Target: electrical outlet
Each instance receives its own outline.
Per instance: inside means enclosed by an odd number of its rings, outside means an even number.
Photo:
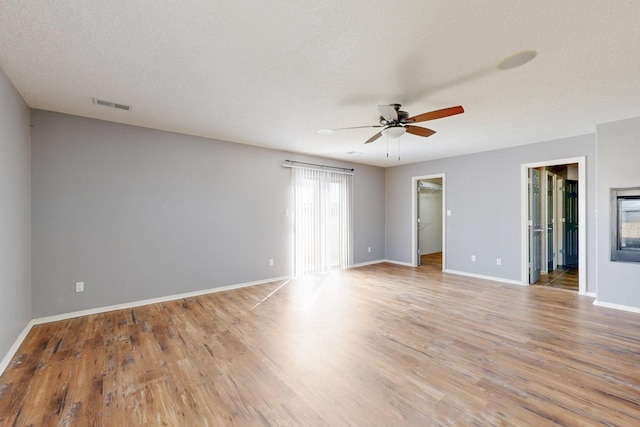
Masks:
[[[475,255],[471,255],[471,262],[476,262],[476,257]]]
[[[274,259],[269,259],[269,266],[274,266]]]
[[[84,282],[76,282],[75,286],[76,288],[76,292],[84,292]]]
[[[497,258],[496,261],[496,265],[500,266],[501,264],[502,266],[501,259],[502,258]]]
[[[371,247],[368,247],[368,251],[370,254],[371,250]]]

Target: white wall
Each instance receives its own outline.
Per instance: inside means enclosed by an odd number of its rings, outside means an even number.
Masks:
[[[4,357],[20,333],[31,319],[30,233],[30,112],[20,95],[0,69],[0,360]]]
[[[384,259],[384,170],[377,167],[351,164],[312,157],[61,114],[35,110],[33,116],[33,309],[35,317],[39,317],[291,275],[291,217],[285,216],[285,210],[291,209],[290,169],[281,167],[285,159],[355,168],[354,185],[354,263]],[[76,294],[74,283],[85,281],[85,292]],[[274,259],[276,265],[269,267],[268,259]]]
[[[612,188],[640,187],[640,118],[635,118],[599,125],[597,129],[597,168],[598,222],[598,243],[597,270],[598,280],[597,299],[599,304],[606,304],[640,308],[640,264],[636,263],[614,262],[610,261],[610,230],[612,218],[610,210],[610,192]]]

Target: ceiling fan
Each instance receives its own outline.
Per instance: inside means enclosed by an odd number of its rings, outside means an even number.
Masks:
[[[377,107],[380,113],[379,125],[351,127],[335,129],[329,131],[362,128],[384,128],[364,142],[367,144],[377,140],[383,133],[387,133],[390,137],[398,137],[407,132],[411,134],[423,137],[429,137],[436,132],[427,128],[410,125],[415,123],[438,119],[459,114],[464,112],[463,106],[457,106],[433,111],[410,117],[408,113],[400,110],[402,104],[391,104],[389,105],[378,105]]]

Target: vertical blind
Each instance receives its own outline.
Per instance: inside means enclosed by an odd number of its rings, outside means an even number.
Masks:
[[[292,183],[294,195],[294,276],[301,276],[346,268],[352,264],[352,217],[351,212],[353,175],[327,170],[298,167],[293,167],[292,172]]]

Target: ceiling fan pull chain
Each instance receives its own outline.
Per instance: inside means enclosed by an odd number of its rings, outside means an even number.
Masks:
[[[386,137],[387,147],[387,158],[389,158],[389,139],[388,134],[385,133]]]

